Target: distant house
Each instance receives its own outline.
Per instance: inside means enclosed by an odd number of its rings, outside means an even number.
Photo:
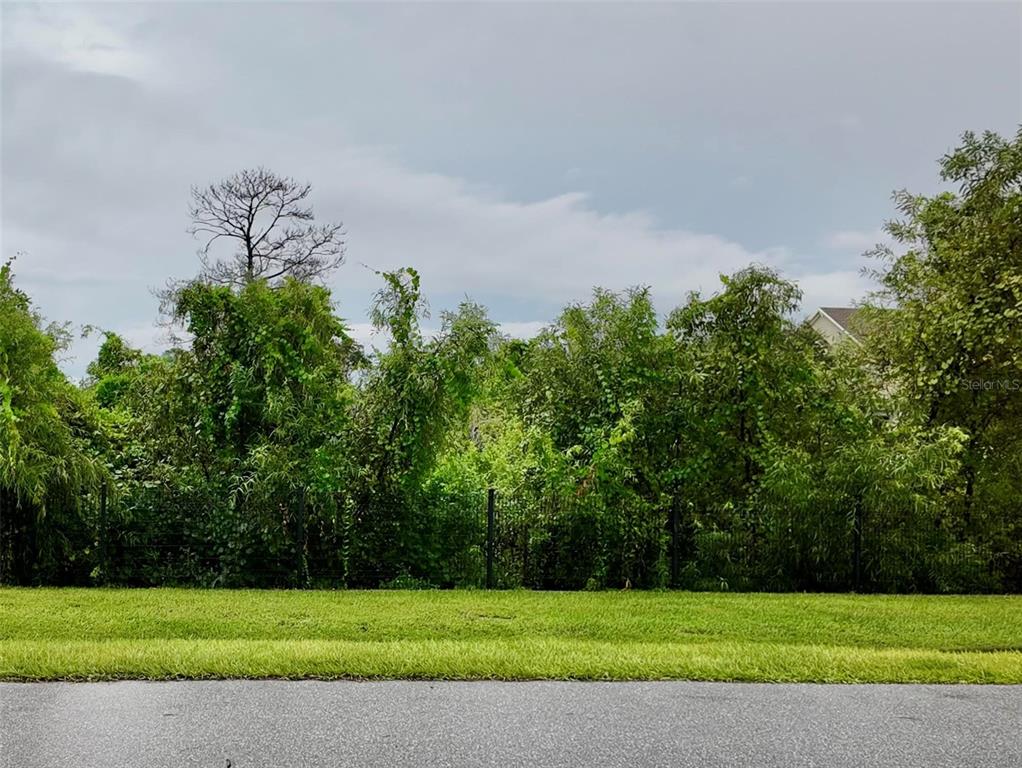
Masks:
[[[850,339],[858,344],[862,342],[854,329],[855,325],[855,317],[859,312],[858,308],[836,307],[820,307],[807,321],[808,325],[812,328],[832,347],[846,340]]]

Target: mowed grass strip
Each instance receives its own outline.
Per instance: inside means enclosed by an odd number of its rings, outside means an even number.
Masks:
[[[0,680],[41,680],[219,678],[279,678],[585,679],[634,680],[665,679],[830,682],[957,682],[1022,683],[1022,596],[889,596],[648,592],[606,593],[332,591],[249,591],[70,589],[6,589],[0,589]]]

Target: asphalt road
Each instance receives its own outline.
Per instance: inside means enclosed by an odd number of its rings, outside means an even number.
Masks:
[[[773,685],[663,682],[647,683],[343,682],[229,681],[225,682],[0,684],[0,767],[11,768],[200,766],[207,768],[358,766],[528,766],[534,768],[553,766],[735,766],[906,767],[1022,766],[1022,687]]]

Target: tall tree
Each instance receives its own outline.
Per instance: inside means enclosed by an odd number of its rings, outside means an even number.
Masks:
[[[321,278],[342,263],[344,256],[343,230],[340,223],[315,225],[312,208],[307,201],[312,187],[261,167],[241,171],[221,181],[202,188],[193,188],[189,211],[192,222],[188,232],[204,240],[200,253],[203,265],[203,278],[211,283],[240,286],[262,278],[272,283],[290,277],[305,281]],[[222,241],[229,243],[234,252],[225,257],[217,257],[214,252]]]
[[[440,330],[429,340],[423,338],[418,322],[425,309],[420,295],[419,274],[411,268],[381,274],[386,284],[375,297],[370,316],[376,328],[390,332],[391,346],[373,357],[373,365],[363,374],[351,412],[348,446],[355,471],[349,490],[352,498],[350,578],[356,583],[372,584],[405,570],[422,573],[423,561],[431,559],[431,553],[421,543],[428,530],[428,521],[419,518],[419,493],[453,427],[464,422],[473,399],[494,329],[481,306],[466,301],[454,312],[442,314]]]
[[[812,339],[796,328],[791,319],[800,304],[802,291],[770,269],[754,266],[721,278],[725,290],[707,300],[694,293],[686,304],[672,312],[667,325],[680,346],[693,356],[693,364],[703,385],[699,400],[705,432],[704,448],[714,461],[706,466],[707,473],[722,472],[720,489],[731,489],[725,496],[740,497],[749,491],[760,471],[760,450],[768,436],[791,424],[790,414],[806,396],[805,383],[812,377],[810,362],[814,353]]]
[[[867,312],[875,364],[896,382],[899,390],[915,407],[925,425],[958,427],[969,436],[962,469],[963,521],[968,524],[981,475],[1014,460],[1022,446],[1022,128],[1011,141],[992,133],[964,134],[961,146],[941,159],[941,178],[959,187],[957,194],[948,192],[929,197],[900,192],[895,197],[903,218],[887,226],[897,246],[875,250],[881,266],[874,272],[881,286]]]
[[[10,262],[0,266],[0,466],[0,581],[11,580],[17,583],[55,583],[80,580],[89,539],[82,501],[90,490],[95,490],[107,474],[91,449],[97,427],[82,393],[69,383],[58,367],[54,357],[67,339],[62,327],[44,327],[26,294],[14,287]]]

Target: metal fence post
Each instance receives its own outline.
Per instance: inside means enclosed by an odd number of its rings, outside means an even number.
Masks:
[[[855,592],[861,592],[862,585],[861,580],[862,535],[862,526],[863,518],[862,499],[861,494],[856,496],[854,508],[853,533],[853,568],[854,588]]]
[[[296,575],[298,587],[304,589],[309,587],[309,575],[307,551],[306,522],[306,490],[303,486],[299,491],[296,521],[297,571]]]
[[[6,509],[6,492],[4,487],[0,486],[0,584],[5,584],[5,570],[7,558],[7,549],[6,538],[4,534],[4,529]]]
[[[100,574],[100,580],[101,584],[106,584],[109,580],[109,534],[108,511],[108,495],[106,482],[101,483],[100,492],[100,517],[99,530],[101,567]]]
[[[487,497],[487,520],[486,543],[486,580],[485,584],[487,589],[492,589],[494,586],[494,557],[495,535],[495,489],[489,487]]]
[[[677,495],[673,495],[671,500],[670,515],[670,529],[671,545],[670,560],[670,588],[677,588],[679,580],[680,564],[680,519],[679,500]]]

